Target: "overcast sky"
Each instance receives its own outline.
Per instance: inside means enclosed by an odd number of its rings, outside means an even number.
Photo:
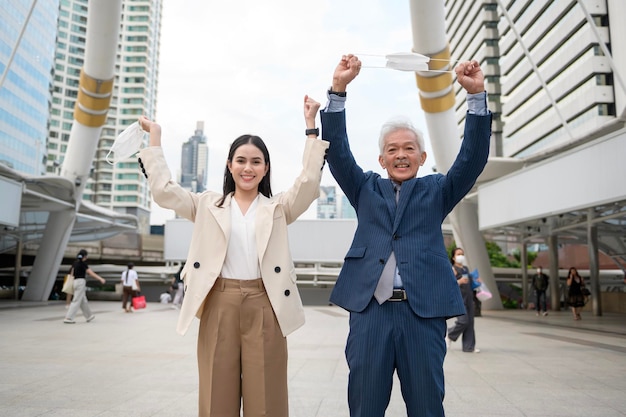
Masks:
[[[181,144],[193,135],[197,121],[204,121],[209,150],[208,189],[221,192],[226,157],[230,143],[241,134],[249,133],[261,136],[269,148],[272,164],[272,190],[276,194],[289,188],[300,171],[304,141],[303,98],[306,93],[324,105],[334,69],[342,54],[353,53],[361,56],[365,65],[384,65],[384,59],[366,56],[412,51],[409,1],[367,0],[321,0],[313,1],[275,0],[229,0],[225,1],[165,0],[163,6],[157,112],[156,119],[163,127],[163,145],[170,168],[176,179],[180,169]],[[406,116],[425,133],[429,158],[418,174],[431,174],[434,161],[421,108],[414,73],[387,69],[365,68],[348,87],[347,116],[350,142],[357,161],[363,169],[376,171],[386,176],[379,165],[377,140],[380,127],[389,117]],[[153,203],[151,224],[161,224],[174,216],[173,212],[161,209]],[[326,166],[321,185],[337,185]],[[315,218],[315,203],[302,218]]]

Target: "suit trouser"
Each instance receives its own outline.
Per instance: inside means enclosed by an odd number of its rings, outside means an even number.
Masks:
[[[421,318],[413,312],[407,301],[387,301],[380,306],[374,298],[363,312],[350,312],[350,330],[346,347],[346,357],[350,371],[348,389],[348,399],[351,417],[384,417],[389,402],[393,384],[393,375],[396,370],[401,384],[401,390],[409,417],[443,417],[444,381],[443,363],[446,352],[445,341],[446,323],[445,318]]]
[[[85,318],[91,317],[92,313],[90,309],[86,295],[86,282],[85,278],[75,278],[73,286],[74,292],[71,304],[65,317],[73,320],[77,313],[79,308],[81,309],[83,314]]]
[[[244,417],[266,416],[271,417],[287,417],[289,413],[287,391],[287,346],[286,339],[282,334],[261,279],[252,280],[218,279],[207,297],[201,317],[198,339],[199,399],[199,417],[239,417],[242,400]]]

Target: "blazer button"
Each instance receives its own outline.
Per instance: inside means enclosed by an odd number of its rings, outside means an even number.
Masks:
[[[382,264],[386,263],[385,262],[385,260],[383,259],[379,259],[379,263]]]
[[[193,267],[194,265],[194,268],[198,269],[200,267],[200,263],[198,262],[194,262]]]
[[[274,270],[276,273],[280,273],[281,272],[281,268],[278,266],[277,265],[274,269]]]
[[[290,290],[288,289],[284,291],[284,295],[287,296],[291,295],[290,294]]]

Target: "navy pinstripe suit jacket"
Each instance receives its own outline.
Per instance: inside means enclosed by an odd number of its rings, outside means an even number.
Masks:
[[[347,136],[344,110],[340,112],[321,112],[322,130],[323,139],[330,142],[327,158],[331,172],[357,213],[358,224],[352,244],[345,257],[344,263],[330,298],[331,302],[349,311],[360,312],[370,303],[385,263],[393,249],[410,306],[417,315],[426,318],[455,316],[465,314],[463,302],[444,244],[441,225],[446,216],[473,186],[487,161],[491,131],[491,113],[486,116],[467,115],[464,138],[458,156],[446,175],[435,174],[402,182],[397,208],[391,180],[371,171],[364,172],[357,164],[350,149]]]

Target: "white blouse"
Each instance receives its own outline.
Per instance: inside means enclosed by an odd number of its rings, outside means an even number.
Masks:
[[[256,212],[259,196],[253,201],[245,215],[242,212],[235,199],[231,198],[231,231],[225,261],[222,267],[221,276],[225,278],[249,280],[260,278],[261,274],[256,243],[256,232],[255,228]]]

